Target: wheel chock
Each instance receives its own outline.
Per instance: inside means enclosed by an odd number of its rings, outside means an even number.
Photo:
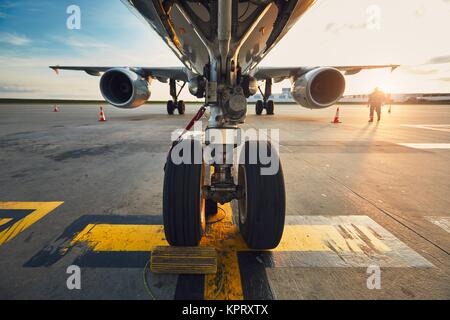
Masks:
[[[152,252],[150,263],[150,270],[154,273],[177,274],[217,274],[217,253],[214,247],[186,247],[164,246],[156,246]]]

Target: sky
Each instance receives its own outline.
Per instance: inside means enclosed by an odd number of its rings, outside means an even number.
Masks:
[[[396,93],[429,92],[450,92],[450,42],[447,37],[450,27],[450,0],[318,0],[314,7],[304,15],[262,62],[260,66],[299,66],[383,64],[402,64],[400,68],[392,73],[388,70],[364,71],[356,75],[346,77],[347,83],[345,94],[358,94],[370,92],[377,85],[386,91]],[[138,19],[118,0],[0,0],[0,98],[28,98],[101,99],[98,77],[91,77],[82,72],[62,71],[58,77],[48,66],[57,64],[65,65],[172,66],[181,66],[180,62],[151,28]],[[66,11],[71,4],[81,8],[81,28],[77,30],[68,30],[66,23],[69,16]],[[167,100],[169,96],[168,85],[154,81],[151,88],[153,100]],[[291,85],[287,80],[274,86],[273,91],[278,92]],[[182,94],[183,99],[193,100],[186,89]]]

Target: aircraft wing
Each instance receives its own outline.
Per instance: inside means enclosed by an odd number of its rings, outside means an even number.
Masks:
[[[155,78],[162,82],[167,82],[168,79],[173,79],[186,82],[189,80],[191,72],[183,67],[157,67],[153,68],[145,67],[108,67],[86,66],[50,66],[51,70],[52,69],[58,74],[60,70],[66,70],[83,71],[90,75],[95,76],[99,76],[110,69],[117,68],[127,68],[145,77]]]
[[[258,80],[262,80],[270,78],[277,82],[281,81],[285,79],[291,78],[295,79],[308,72],[318,67],[279,67],[281,68],[273,67],[258,67],[251,74]],[[385,68],[391,68],[391,72],[395,70],[399,65],[389,64],[391,65],[376,65],[354,66],[330,66],[343,72],[347,75],[352,75],[358,73],[362,70],[374,69]]]

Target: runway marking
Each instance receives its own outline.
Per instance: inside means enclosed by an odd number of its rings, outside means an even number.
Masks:
[[[0,202],[0,245],[4,244],[32,225],[34,223],[61,205],[64,202]]]
[[[400,126],[407,127],[423,129],[438,131],[446,132],[450,132],[450,125],[446,124],[434,124],[415,125],[403,124]]]
[[[223,299],[240,300],[248,297],[252,287],[245,278],[253,276],[258,268],[262,268],[259,272],[265,274],[265,268],[301,266],[334,267],[365,267],[374,263],[383,267],[431,267],[432,265],[367,216],[288,216],[282,240],[276,249],[269,251],[252,251],[248,249],[235,224],[232,220],[231,205],[221,206],[227,212],[226,219],[208,226],[207,232],[201,241],[200,246],[214,246],[218,252],[218,264],[223,270],[215,275],[207,275],[204,279],[203,298],[208,299]],[[87,223],[80,232],[73,237],[64,252],[77,245],[85,246],[95,254],[88,258],[91,268],[93,259],[103,257],[102,253],[150,253],[155,246],[167,245],[162,225]],[[127,259],[122,254],[115,257],[110,256],[110,262],[118,259]],[[245,261],[249,266],[240,267],[240,262]],[[246,252],[253,253],[249,256],[241,255]],[[218,294],[218,287],[222,288]]]
[[[425,218],[434,224],[438,226],[449,233],[450,233],[450,217],[438,216],[426,216]]]
[[[12,218],[4,218],[0,219],[0,226],[1,226],[8,223],[9,222],[13,220]]]
[[[219,272],[215,275],[179,275],[168,282],[167,278],[155,278],[155,285],[160,281],[167,282],[167,288],[153,288],[165,292],[174,292],[172,298],[187,299],[273,299],[270,276],[278,267],[321,267],[342,267],[346,268],[365,267],[375,264],[381,267],[416,268],[428,268],[434,266],[367,216],[287,216],[284,234],[278,247],[270,251],[252,251],[248,249],[233,221],[231,205],[220,206],[227,214],[223,220],[208,226],[200,246],[214,246],[218,253]],[[90,215],[81,217],[75,221],[52,243],[46,246],[27,262],[23,267],[49,267],[71,253],[77,254],[75,260],[69,263],[86,268],[143,268],[155,246],[167,245],[162,224],[161,216]]]
[[[165,240],[164,230],[162,225],[125,225],[103,224],[89,224],[70,242],[71,247],[77,243],[84,243],[89,246],[91,250],[96,251],[152,251],[155,246],[163,246],[168,244]]]
[[[450,143],[398,143],[398,145],[400,145],[411,148],[418,149],[450,149]]]

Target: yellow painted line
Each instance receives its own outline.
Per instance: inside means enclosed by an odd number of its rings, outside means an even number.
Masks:
[[[366,226],[357,226],[367,238],[365,240],[355,233],[353,227],[340,225],[346,228],[348,234],[354,236],[346,239],[334,225],[286,225],[281,242],[278,247],[270,251],[308,251],[321,252],[325,251],[344,252],[356,252],[363,253],[369,239],[372,248],[379,252],[387,252],[392,250],[373,235]],[[168,245],[165,239],[163,225],[134,225],[112,224],[88,224],[71,242],[71,247],[77,243],[85,243],[92,251],[150,251],[156,246]],[[212,232],[203,237],[200,246],[213,246],[219,250],[247,251],[248,249],[236,226],[230,222],[225,221],[212,226]]]
[[[168,245],[165,239],[164,230],[162,225],[125,225],[103,224],[88,224],[71,242],[72,246],[77,243],[85,243],[92,251],[152,251],[154,247],[159,246]]]
[[[350,223],[335,225],[328,224],[300,225],[286,225],[284,231],[282,239],[278,247],[271,251],[284,252],[293,251],[302,252],[364,253],[370,250],[381,254],[392,250],[376,237],[372,230],[363,225],[355,225]],[[204,294],[205,299],[215,299],[240,300],[244,298],[237,255],[239,251],[249,251],[239,232],[238,228],[232,221],[231,205],[227,204],[220,207],[226,211],[226,217],[221,221],[208,226],[206,232],[199,245],[214,247],[218,253],[218,273],[213,275],[206,275],[205,281]],[[163,226],[159,225],[92,224],[88,224],[71,242],[71,246],[80,243],[87,245],[92,251],[151,251],[155,246],[168,245],[165,239]]]
[[[55,209],[64,202],[0,202],[0,209],[5,210],[33,210],[31,213],[11,226],[0,233],[0,245],[1,245],[12,239],[20,233],[29,227],[34,223]]]
[[[233,223],[231,206],[228,204],[220,206],[226,213],[225,218],[219,222],[208,226],[207,234],[202,239],[200,245],[205,246],[211,246],[215,247],[218,253],[218,273],[214,275],[205,275],[204,299],[208,300],[243,300],[244,298],[242,287],[239,265],[237,256],[237,252],[248,250],[246,245],[240,234],[237,226]]]
[[[0,221],[0,226],[1,226],[11,221],[12,220],[14,219],[10,218],[1,218]]]

